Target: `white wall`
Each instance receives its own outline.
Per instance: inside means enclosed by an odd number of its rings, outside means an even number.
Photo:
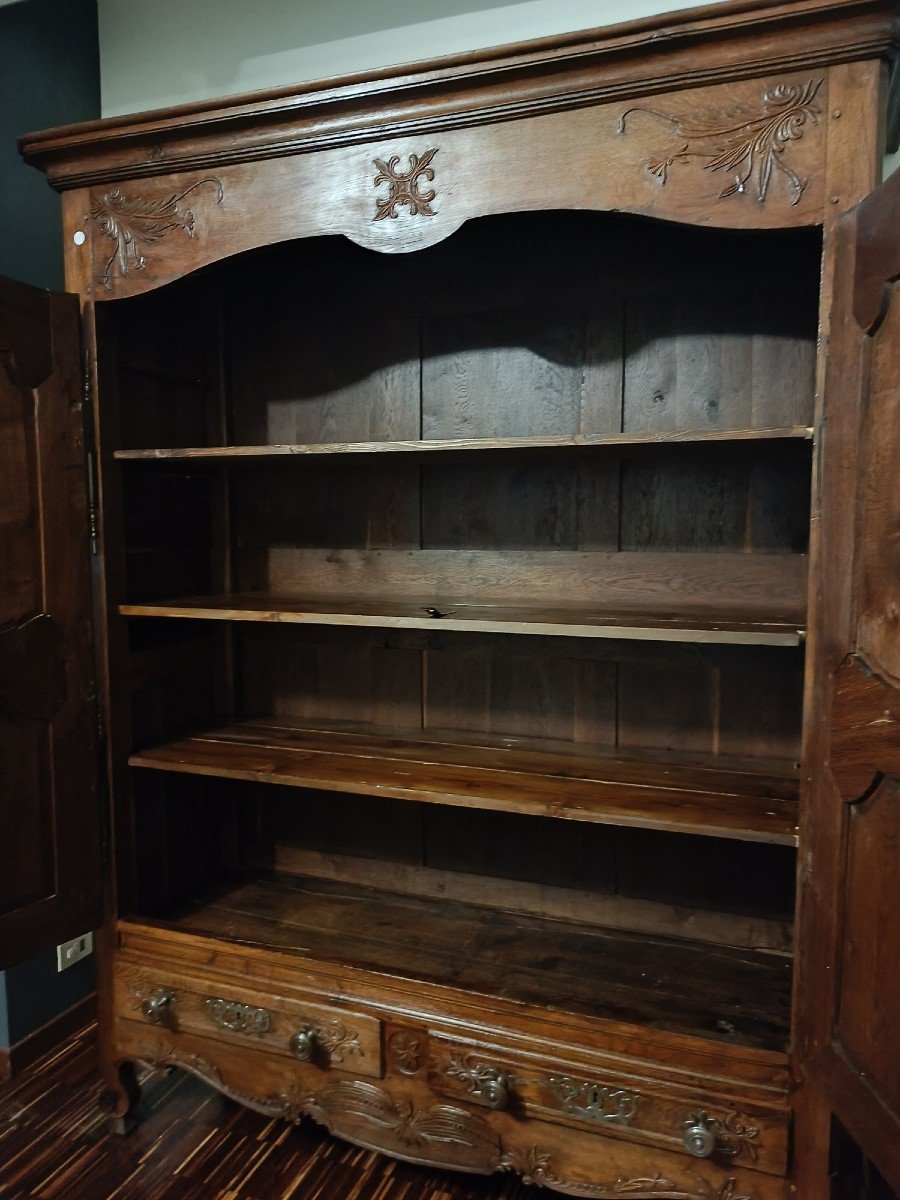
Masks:
[[[150,0],[98,0],[100,37],[103,115],[109,116],[387,66],[609,24],[686,7],[675,0]],[[694,7],[713,0],[693,0]]]

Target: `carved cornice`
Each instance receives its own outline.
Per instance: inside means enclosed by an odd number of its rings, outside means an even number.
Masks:
[[[551,39],[296,87],[91,123],[29,135],[20,144],[27,161],[45,169],[54,185],[61,189],[169,172],[214,169],[221,165],[513,119],[704,85],[799,70],[817,70],[835,63],[888,56],[893,45],[891,0],[796,0],[762,3],[757,0],[733,0],[723,4]]]

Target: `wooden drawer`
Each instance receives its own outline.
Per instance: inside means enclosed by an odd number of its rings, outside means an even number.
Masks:
[[[164,966],[157,970],[121,962],[116,967],[115,1008],[117,1017],[156,1025],[176,1033],[193,1033],[227,1042],[254,1046],[266,1051],[323,1067],[335,1067],[361,1076],[380,1077],[382,1070],[380,1020],[342,1007],[310,1002],[259,988],[250,988],[212,977],[174,972]]]
[[[264,1115],[296,1121],[309,1116],[332,1133],[357,1145],[427,1166],[488,1173],[509,1172],[552,1190],[545,1193],[594,1196],[609,1200],[618,1196],[686,1200],[787,1200],[787,1182],[774,1175],[747,1170],[738,1164],[701,1160],[633,1140],[609,1137],[599,1146],[595,1133],[586,1126],[572,1126],[535,1119],[524,1122],[514,1111],[491,1110],[470,1096],[464,1101],[450,1100],[435,1094],[424,1077],[394,1076],[381,1081],[328,1072],[261,1050],[260,1045],[231,1043],[189,1032],[173,1033],[145,1021],[121,1019],[116,1022],[116,1053],[163,1067],[172,1066],[188,1070],[224,1094]]]
[[[423,1071],[432,1090],[443,1096],[509,1112],[512,1116],[533,1118],[654,1145],[725,1166],[733,1164],[781,1176],[787,1172],[790,1112],[784,1103],[768,1105],[728,1095],[725,1086],[717,1092],[665,1078],[661,1064],[648,1064],[646,1076],[634,1060],[619,1070],[608,1062],[599,1067],[585,1062],[527,1053],[522,1050],[430,1032]],[[390,1068],[398,1035],[388,1032],[387,1044]]]

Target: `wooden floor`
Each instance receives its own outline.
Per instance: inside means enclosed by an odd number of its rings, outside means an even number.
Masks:
[[[96,1067],[94,1031],[92,1026],[0,1090],[0,1199],[10,1200],[330,1200],[536,1200],[542,1194],[508,1177],[483,1178],[427,1171],[337,1142],[311,1123],[295,1127],[261,1117],[235,1105],[185,1073],[145,1072],[138,1128],[125,1138],[110,1134],[96,1105],[101,1086]]]

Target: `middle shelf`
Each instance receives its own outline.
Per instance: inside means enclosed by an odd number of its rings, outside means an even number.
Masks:
[[[305,598],[292,595],[261,593],[227,593],[122,604],[118,611],[126,616],[450,631],[742,645],[797,646],[802,641],[804,616],[800,605],[784,605],[781,611],[764,613],[758,603],[741,608],[714,602],[672,606],[662,612],[648,608],[605,610],[554,605],[514,605],[443,600],[437,608],[434,598],[365,600],[345,596]]]
[[[270,719],[238,721],[134,753],[129,762],[135,767],[449,805],[785,845],[796,845],[799,779],[794,764],[772,760],[732,760],[696,755],[685,761],[665,753],[586,752],[585,748],[523,737],[474,737],[456,732],[408,730],[386,735],[358,725],[312,727]]]

